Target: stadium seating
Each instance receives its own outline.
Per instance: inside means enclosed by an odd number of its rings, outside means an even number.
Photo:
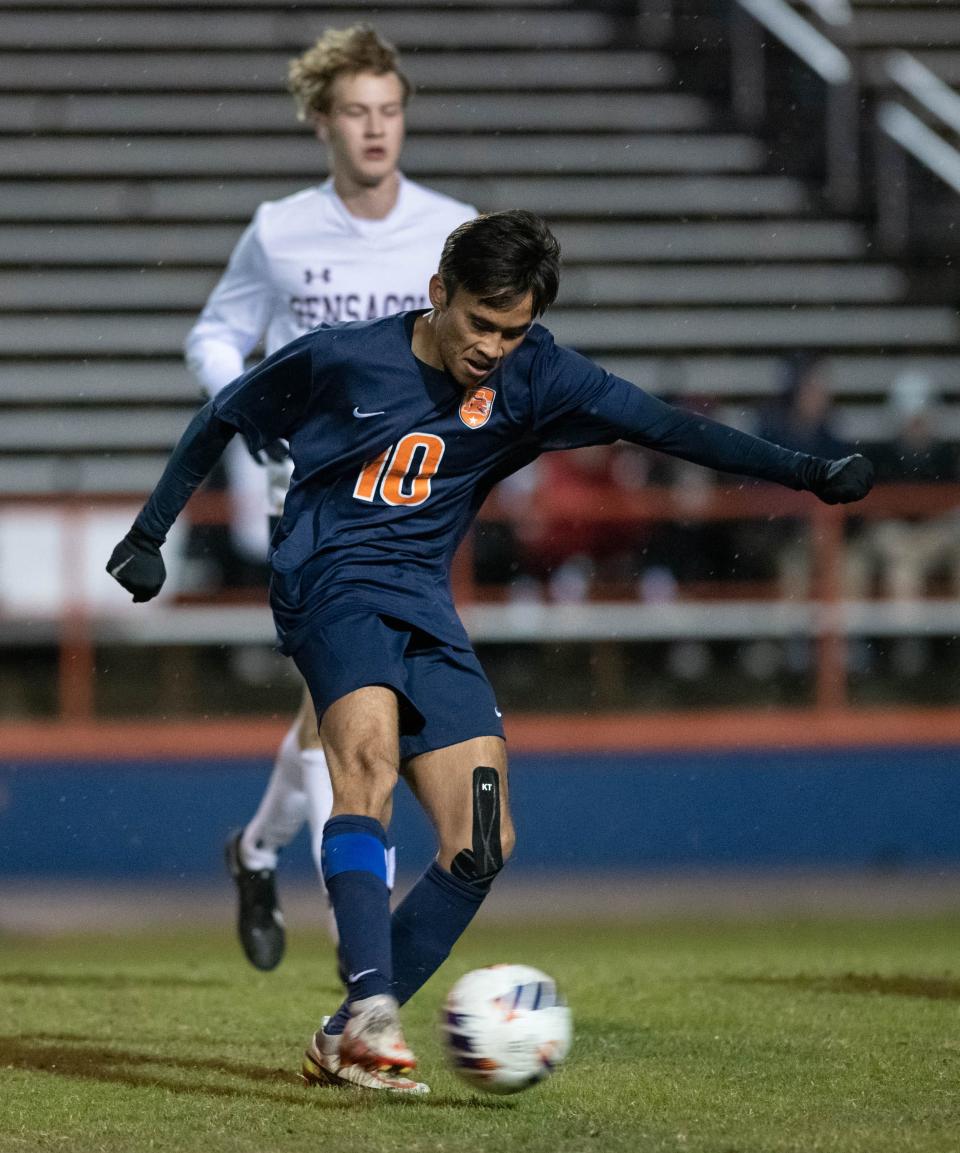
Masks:
[[[825,213],[815,188],[768,169],[765,141],[738,132],[707,94],[692,92],[675,67],[668,48],[625,47],[623,11],[561,2],[429,5],[394,0],[377,8],[377,25],[398,43],[419,91],[410,108],[406,172],[489,210],[522,205],[541,212],[555,225],[566,255],[566,281],[549,322],[559,337],[658,393],[714,394],[745,424],[752,404],[776,387],[778,358],[800,346],[830,352],[845,435],[869,439],[877,433],[877,405],[902,367],[922,365],[943,395],[960,393],[960,327],[952,300],[917,294],[914,269],[876,259],[864,223]],[[191,8],[129,0],[108,9],[85,3],[0,5],[0,412],[0,493],[146,490],[199,397],[179,357],[183,338],[255,204],[322,178],[324,158],[283,93],[285,61],[329,24],[351,22],[364,11],[334,4],[313,11],[264,0]],[[855,38],[869,52],[918,38],[949,48],[950,22],[932,5],[857,4]]]
[[[883,62],[886,54],[892,48],[905,49],[913,54],[950,85],[960,84],[960,21],[954,5],[924,0],[853,0],[851,25],[846,42],[856,48],[869,82],[879,85],[886,84]]]

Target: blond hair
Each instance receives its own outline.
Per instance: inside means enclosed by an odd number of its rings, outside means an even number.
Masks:
[[[333,83],[339,75],[369,72],[379,75],[395,72],[402,84],[404,105],[410,97],[411,86],[405,75],[400,71],[396,49],[380,37],[371,25],[360,23],[344,29],[327,29],[319,40],[299,57],[290,61],[288,69],[288,87],[296,102],[298,119],[309,120],[330,111]]]

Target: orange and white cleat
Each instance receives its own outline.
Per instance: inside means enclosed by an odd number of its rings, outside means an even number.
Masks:
[[[329,1035],[324,1030],[330,1018],[325,1017],[320,1030],[315,1033],[304,1055],[301,1072],[304,1081],[311,1086],[349,1087],[409,1094],[425,1094],[430,1092],[429,1086],[398,1074],[369,1070],[356,1064],[344,1064],[341,1058],[341,1035]]]
[[[399,1009],[395,998],[385,993],[353,1002],[350,1007],[351,1014],[343,1032],[340,1048],[340,1059],[345,1064],[357,1065],[371,1072],[404,1075],[416,1068],[416,1059],[404,1040],[399,1018]]]

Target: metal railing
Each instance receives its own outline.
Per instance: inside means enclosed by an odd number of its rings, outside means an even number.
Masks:
[[[846,518],[932,517],[960,509],[960,484],[881,486],[859,505],[827,507],[807,495],[771,488],[719,488],[704,497],[693,512],[680,494],[654,488],[630,495],[613,491],[588,513],[590,519],[624,527],[664,521],[709,522],[788,517],[807,520],[814,559],[814,580],[807,600],[759,599],[686,599],[654,604],[620,601],[574,604],[492,602],[481,598],[473,577],[469,537],[457,559],[453,576],[457,604],[473,641],[480,644],[742,639],[806,637],[816,642],[814,707],[824,713],[848,706],[846,644],[856,636],[953,635],[960,633],[960,603],[943,599],[894,602],[887,600],[846,601],[842,594]],[[273,643],[274,633],[264,594],[242,605],[214,597],[203,603],[160,602],[132,608],[118,591],[116,611],[90,605],[80,596],[69,596],[60,612],[39,618],[0,614],[0,644],[58,648],[58,710],[61,720],[83,721],[93,718],[97,646],[187,646]],[[131,509],[131,497],[117,495],[89,498],[15,498],[3,504],[54,509],[62,518],[62,560],[65,590],[76,586],[70,578],[82,565],[85,521],[113,508]],[[526,524],[569,523],[570,508],[545,493],[521,511]],[[229,512],[222,494],[199,493],[189,505],[193,523],[223,523]],[[518,515],[500,508],[494,495],[480,515],[497,520]]]
[[[852,59],[783,0],[737,0],[731,12],[731,91],[733,110],[741,124],[756,130],[764,121],[767,109],[766,54],[764,32],[772,34],[826,84],[825,146],[825,196],[837,211],[853,210],[859,203],[861,178],[859,107],[861,92]],[[831,26],[833,35],[840,36],[850,21],[850,7],[837,0],[809,0],[817,15]]]
[[[911,235],[910,178],[908,158],[915,160],[960,195],[960,151],[943,137],[942,129],[960,135],[960,96],[915,57],[904,51],[888,53],[885,62],[885,74],[903,96],[909,98],[936,127],[932,127],[898,100],[883,100],[877,110],[877,152],[876,157],[877,229],[880,245],[889,254],[900,254],[909,248]]]

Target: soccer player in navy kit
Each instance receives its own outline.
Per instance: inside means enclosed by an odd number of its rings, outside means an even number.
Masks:
[[[393,48],[366,24],[330,30],[289,66],[289,84],[302,120],[309,122],[328,153],[330,176],[323,184],[260,205],[186,341],[187,361],[211,399],[243,372],[245,359],[262,340],[268,356],[320,323],[376,317],[427,306],[426,289],[446,237],[457,225],[476,216],[476,209],[405,178],[399,167],[410,87]],[[279,854],[309,820],[313,853],[321,877],[321,838],[334,799],[310,694],[306,690],[299,714],[280,744],[270,779],[256,812],[227,843],[227,862],[238,893],[238,933],[246,956],[257,969],[270,970],[281,962],[286,934],[275,889]],[[291,470],[281,441],[263,447],[255,463],[239,437],[228,446],[225,457],[234,509],[232,530],[243,551],[261,560],[268,554],[267,514],[281,515]]]
[[[313,694],[333,783],[334,811],[324,830],[323,863],[347,970],[347,1000],[313,1037],[304,1059],[304,1074],[312,1083],[360,1083],[352,1071],[363,1071],[369,1086],[414,1093],[427,1090],[408,1076],[417,1064],[402,1035],[398,1010],[440,966],[482,902],[514,845],[503,730],[495,698],[454,609],[449,578],[453,554],[492,485],[546,451],[628,440],[704,465],[805,489],[830,503],[860,500],[872,486],[872,465],[860,455],[832,461],[788,450],[668,405],[555,342],[548,330],[534,322],[557,296],[560,248],[544,223],[530,213],[514,210],[469,221],[451,233],[428,289],[432,310],[318,329],[291,343],[223,391],[191,424],[130,532],[113,552],[107,568],[138,601],[152,598],[164,582],[160,546],[182,506],[237,431],[256,449],[278,437],[288,440],[295,467],[282,521],[273,543],[271,601],[282,650],[291,654]],[[437,830],[438,856],[391,916],[385,869],[386,832],[398,773],[402,773]]]

